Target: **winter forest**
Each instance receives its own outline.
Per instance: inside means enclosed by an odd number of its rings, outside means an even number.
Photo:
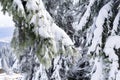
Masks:
[[[0,0],[0,4],[2,7],[2,11],[4,14],[8,13],[12,18],[15,24],[14,28],[15,27],[12,39],[10,43],[0,42],[0,80],[120,80],[120,0]],[[1,76],[2,71],[8,77],[2,78]]]

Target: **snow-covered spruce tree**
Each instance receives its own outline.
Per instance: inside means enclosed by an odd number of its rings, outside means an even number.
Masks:
[[[72,26],[75,30],[74,38],[75,42],[75,45],[82,48],[83,56],[87,53],[87,57],[84,57],[89,59],[91,60],[89,61],[91,68],[93,64],[93,68],[90,74],[91,78],[91,80],[118,80],[120,76],[119,73],[119,63],[120,65],[119,59],[119,42],[116,40],[119,40],[119,35],[120,17],[120,12],[119,14],[120,8],[119,9],[120,3],[120,1],[118,0],[91,0],[87,1],[79,0],[80,1],[73,5],[73,10],[75,15],[73,15],[73,21]],[[84,74],[84,76],[81,80],[86,76]],[[75,12],[74,10],[75,8],[76,10]],[[88,71],[90,70],[86,69],[84,70],[88,70]],[[79,76],[78,74],[77,78]],[[116,44],[117,42],[118,44]],[[87,75],[89,75],[88,73]],[[111,41],[112,40],[114,41]],[[85,65],[84,66],[85,68]]]
[[[119,51],[115,51],[119,49],[119,45],[118,47],[115,42],[119,43],[116,41],[119,40],[119,35],[115,33],[119,33],[118,29],[116,32],[115,27],[119,27],[120,23],[119,24],[120,19],[119,10],[118,5],[119,7],[120,1],[118,0],[113,0],[109,1],[103,5],[100,9],[98,14],[94,22],[94,25],[91,25],[95,27],[94,28],[92,35],[93,35],[91,39],[91,44],[89,48],[88,49],[88,55],[90,55],[91,59],[91,65],[93,65],[94,63],[93,69],[91,73],[91,80],[118,80],[120,76],[119,71]],[[113,35],[118,35],[117,39],[115,38],[117,37]],[[115,41],[110,41],[113,40]],[[90,38],[89,36],[88,38]],[[111,37],[112,36],[114,37]]]
[[[90,65],[94,65],[92,70],[91,73],[91,80],[118,80],[120,76],[119,73],[119,50],[118,52],[119,47],[113,42],[117,42],[119,44],[116,39],[116,37],[117,37],[118,41],[119,39],[119,33],[118,29],[116,30],[115,31],[116,26],[118,28],[120,24],[119,21],[120,21],[119,8],[120,1],[118,0],[109,0],[111,1],[106,0],[102,1],[103,0],[91,0],[86,11],[81,19],[77,30],[81,30],[82,28],[82,31],[86,30],[86,35],[83,35],[87,38],[82,40],[83,42],[85,41],[88,43],[85,43],[85,47],[89,47],[88,48],[87,56],[91,58],[90,63]],[[89,11],[89,6],[91,2],[92,8],[94,5],[93,11],[91,7]],[[102,5],[97,7],[97,4],[98,4],[101,3],[101,4]],[[90,16],[92,20],[90,20],[89,22]],[[118,36],[113,36],[115,35],[118,35]],[[97,1],[99,2],[96,3],[96,1]],[[88,9],[88,14],[87,12]],[[86,25],[88,26],[83,26]],[[115,41],[110,41],[113,40]],[[86,12],[86,16],[85,14]],[[85,22],[82,22],[83,21]],[[112,36],[114,37],[111,37]]]
[[[73,61],[70,62],[66,57],[68,57],[71,61],[71,55],[73,56],[77,56],[74,48],[73,43],[67,34],[60,28],[54,23],[54,21],[44,7],[42,0],[2,0],[0,1],[3,8],[3,12],[7,12],[11,15],[13,15],[13,21],[15,22],[15,26],[16,28],[14,32],[14,34],[12,42],[12,46],[13,46],[18,57],[18,59],[14,65],[14,67],[18,66],[20,72],[25,73],[24,75],[27,75],[22,79],[25,80],[33,80],[31,79],[40,80],[47,80],[50,78],[46,71],[42,65],[43,64],[44,64],[46,68],[49,68],[51,65],[53,59],[54,68],[52,68],[56,71],[51,75],[50,74],[51,78],[52,78],[56,80],[61,80],[61,78],[59,75],[59,70],[62,63],[61,61],[64,60],[64,65],[66,64],[70,66],[72,66],[71,65]],[[56,62],[56,56],[58,56],[57,61],[59,62]],[[39,64],[39,61],[40,61],[42,64]],[[66,68],[69,66],[65,66]]]
[[[8,43],[0,42],[0,44],[4,44],[0,46],[0,69],[4,69],[5,71],[5,72],[9,73],[10,70],[11,72],[11,69],[15,60],[15,55],[13,54],[11,49]]]
[[[118,0],[68,0],[64,1],[50,0],[45,0],[44,3],[46,4],[46,8],[51,14],[54,18],[57,24],[60,26],[62,25],[63,29],[66,30],[66,29],[70,30],[72,29],[72,34],[69,34],[72,36],[72,40],[75,41],[75,45],[76,47],[80,47],[82,48],[83,58],[81,59],[80,60],[77,65],[77,69],[81,68],[81,70],[77,70],[77,71],[73,69],[72,74],[68,74],[70,75],[72,79],[77,79],[84,80],[90,80],[89,78],[85,78],[85,73],[89,72],[88,73],[87,75],[89,75],[90,68],[93,67],[89,77],[91,76],[91,80],[118,80],[120,76],[119,75],[119,66],[120,62],[119,58],[119,36],[120,16],[120,7],[119,9],[120,1]],[[71,24],[66,18],[69,14],[72,18]],[[89,60],[90,65],[86,65],[89,66],[89,70],[86,66],[85,63],[89,62],[88,61]],[[70,29],[69,29],[68,25],[64,25],[67,24],[67,23],[71,25],[72,28]],[[83,76],[79,76],[83,74],[84,74]],[[87,52],[87,56],[85,55]],[[82,74],[78,74],[81,73],[83,73]],[[54,3],[56,4],[51,4]],[[84,70],[83,68],[84,66]]]
[[[119,72],[120,66],[120,41],[119,43],[120,37],[120,0],[43,0],[43,2],[40,0],[1,0],[3,7],[3,12],[6,11],[13,15],[15,23],[16,23],[16,29],[14,34],[13,42],[14,46],[20,45],[16,48],[16,50],[20,51],[21,49],[21,53],[19,52],[19,57],[21,55],[20,60],[16,61],[16,63],[20,64],[22,71],[27,73],[24,80],[32,80],[30,79],[37,80],[50,80],[48,79],[57,80],[111,80],[119,80],[120,78],[120,70]],[[49,51],[46,53],[50,53],[57,54],[65,53],[65,54],[69,53],[68,49],[66,49],[65,45],[69,44],[69,45],[74,44],[69,42],[66,44],[66,43],[69,38],[70,42],[71,42],[70,37],[73,41],[75,46],[79,49],[83,56],[75,65],[70,68],[71,64],[68,64],[69,60],[64,57],[59,56],[52,60],[52,64],[52,67],[47,72],[44,68],[39,62],[40,61],[44,62],[41,57],[43,52],[46,54],[44,51]],[[65,30],[61,33],[62,34],[59,34],[61,31],[60,27]],[[65,38],[61,35],[66,35],[66,37]],[[53,25],[57,24],[59,27],[55,26]],[[64,31],[68,34],[68,35],[64,34]],[[40,53],[36,56],[35,53]],[[43,4],[44,2],[45,7],[44,9]],[[38,61],[37,56],[39,56],[39,59]],[[50,59],[48,58],[51,62],[51,58]],[[61,36],[63,37],[61,40]],[[69,34],[70,38],[68,37]],[[54,21],[52,19],[53,17]],[[65,39],[65,44],[64,42]]]
[[[44,3],[46,7],[45,7],[50,14],[53,18],[54,19],[56,24],[63,29],[64,29],[65,32],[69,35],[72,40],[73,38],[73,36],[74,30],[72,26],[73,18],[73,13],[72,15],[73,8],[73,4],[74,0],[44,0],[43,3]]]

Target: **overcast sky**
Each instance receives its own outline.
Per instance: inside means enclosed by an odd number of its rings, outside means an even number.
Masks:
[[[6,12],[5,16],[1,11],[1,5],[0,8],[0,41],[2,41],[9,42],[11,39],[13,34],[14,28],[14,22],[12,20],[12,16],[9,16]]]

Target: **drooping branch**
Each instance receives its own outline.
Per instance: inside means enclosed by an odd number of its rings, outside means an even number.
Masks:
[[[20,53],[22,53],[22,50],[23,50],[30,46],[36,47],[35,50],[39,58],[42,63],[50,65],[51,64],[51,60],[57,55],[59,55],[64,54],[65,56],[72,55],[76,52],[74,52],[73,43],[69,37],[65,32],[65,31],[58,27],[54,22],[54,21],[50,15],[46,10],[44,7],[42,0],[9,0],[8,2],[5,0],[1,0],[3,1],[0,1],[3,7],[3,11],[4,10],[8,12],[13,15],[13,19],[15,23],[16,27],[13,38],[12,42],[13,46],[17,51],[21,51]],[[18,54],[21,55],[23,54]]]

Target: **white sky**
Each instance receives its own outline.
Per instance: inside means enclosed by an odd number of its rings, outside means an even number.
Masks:
[[[14,23],[12,19],[12,16],[9,16],[7,12],[5,15],[1,12],[1,5],[0,7],[0,41],[9,42],[11,41],[14,28]],[[7,29],[7,30],[6,31],[6,29]],[[2,36],[2,37],[1,38],[1,36]]]
[[[0,28],[3,27],[14,27],[14,23],[12,19],[12,16],[9,16],[7,12],[5,15],[1,12],[1,5],[0,7]]]

